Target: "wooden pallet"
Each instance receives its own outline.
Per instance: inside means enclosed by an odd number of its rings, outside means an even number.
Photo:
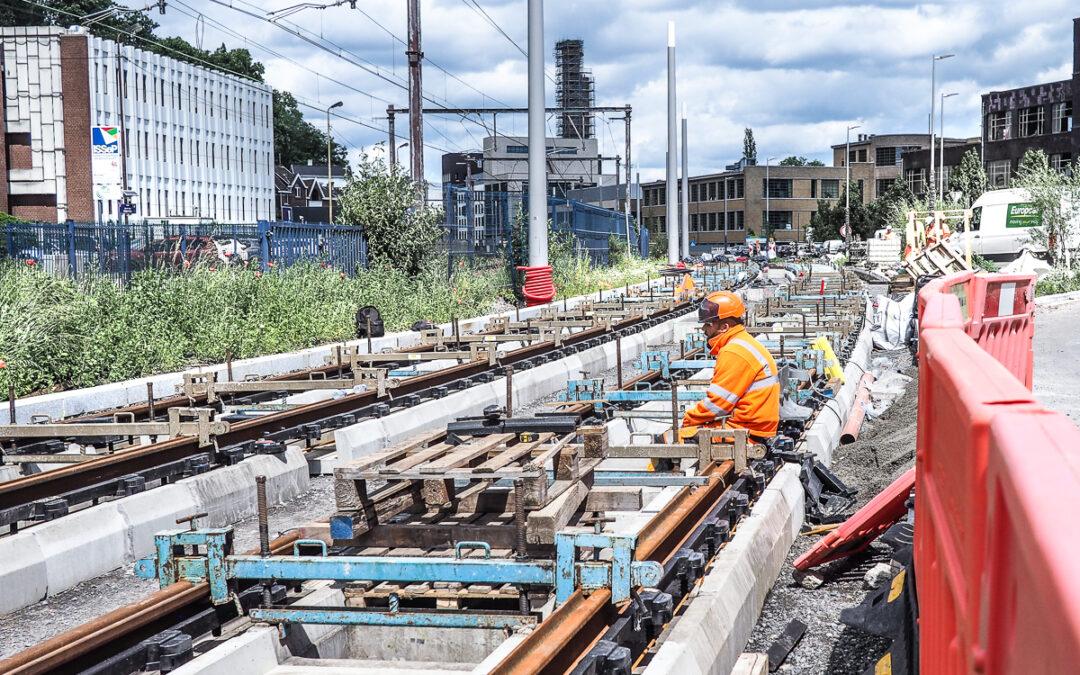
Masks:
[[[912,277],[917,278],[921,276],[942,276],[958,272],[966,271],[970,269],[961,255],[956,252],[943,242],[939,242],[925,249],[921,254],[906,261],[905,265]]]

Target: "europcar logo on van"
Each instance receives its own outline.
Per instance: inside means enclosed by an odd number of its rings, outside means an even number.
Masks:
[[[1007,209],[1006,228],[1020,228],[1040,226],[1042,223],[1042,217],[1041,210],[1036,204],[1030,203],[1010,203]]]

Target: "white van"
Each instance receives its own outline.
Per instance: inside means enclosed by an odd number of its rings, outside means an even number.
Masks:
[[[1045,247],[1034,242],[1031,235],[1033,229],[1041,227],[1041,211],[1031,200],[1030,196],[1023,188],[986,191],[972,206],[972,232],[968,235],[961,231],[954,232],[948,241],[958,251],[964,252],[966,236],[970,236],[973,253],[992,260],[1010,260],[1016,258],[1025,247],[1036,253],[1045,252]]]

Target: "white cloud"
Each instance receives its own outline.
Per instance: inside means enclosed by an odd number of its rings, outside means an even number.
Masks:
[[[546,2],[547,71],[554,73],[554,41],[571,36],[585,40],[586,64],[595,72],[597,103],[633,106],[634,153],[644,179],[661,174],[665,147],[666,21],[677,20],[680,98],[690,111],[691,172],[716,171],[740,156],[743,127],[754,127],[760,156],[799,154],[831,161],[831,144],[842,142],[845,126],[860,119],[865,133],[924,131],[929,107],[929,61],[931,53],[954,52],[956,57],[939,65],[940,87],[960,93],[947,107],[946,133],[958,136],[978,135],[981,92],[1070,77],[1073,3],[1065,0],[1026,0],[1022,2],[940,0],[936,2],[813,0],[625,0],[613,3],[578,0]],[[185,1],[248,38],[248,45],[205,24],[203,46],[248,46],[267,66],[267,82],[323,106],[342,98],[346,115],[383,129],[386,104],[354,91],[358,89],[405,107],[406,91],[266,23],[205,0]],[[525,57],[462,0],[425,0],[423,7],[424,53],[469,85],[443,74],[429,63],[424,72],[425,91],[433,100],[458,106],[525,105]],[[304,10],[289,19],[377,65],[391,80],[405,81],[404,46],[348,5],[322,11]],[[442,149],[475,149],[486,131],[474,121],[429,116],[424,140]],[[518,43],[525,46],[525,0],[477,0],[487,13]],[[361,9],[398,36],[405,36],[405,3],[365,3]],[[342,120],[334,128],[358,151],[384,141],[385,134]],[[162,32],[195,40],[195,21],[172,11],[162,18]],[[621,122],[597,126],[606,154],[622,153]],[[505,115],[498,120],[500,133],[523,134],[526,120]],[[430,146],[425,153],[429,179],[438,180],[441,150]],[[264,45],[300,63],[303,68],[260,50]],[[398,135],[407,134],[406,119],[399,119]],[[317,111],[304,109],[320,125],[323,119]],[[554,101],[554,86],[547,82],[548,103]]]

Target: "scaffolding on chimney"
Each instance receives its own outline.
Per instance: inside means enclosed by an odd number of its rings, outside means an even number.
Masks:
[[[583,41],[579,39],[567,39],[556,42],[555,51],[557,72],[556,99],[557,106],[564,109],[582,109],[594,107],[594,82],[591,70],[583,69]],[[572,113],[564,112],[559,115],[558,126],[558,135],[562,138],[594,138],[594,122],[592,113],[576,112]]]

